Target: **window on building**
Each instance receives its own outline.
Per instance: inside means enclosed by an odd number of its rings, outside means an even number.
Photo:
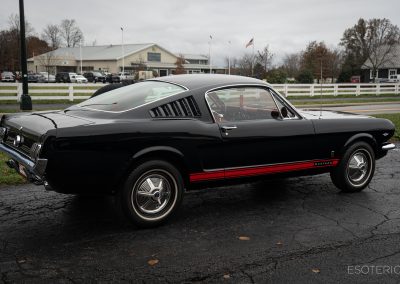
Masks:
[[[397,69],[389,69],[389,79],[397,79]]]
[[[147,61],[150,61],[161,62],[161,53],[148,52],[147,55],[148,59],[147,57]]]
[[[375,72],[375,76],[373,76],[373,71],[371,68],[370,73],[370,79],[378,78],[378,70],[374,70],[377,72]]]

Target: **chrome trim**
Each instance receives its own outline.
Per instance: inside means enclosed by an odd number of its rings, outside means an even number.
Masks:
[[[36,162],[35,162],[31,160],[27,157],[21,154],[15,150],[8,146],[2,143],[0,143],[0,152],[3,152],[9,156],[10,156],[13,161],[17,162],[25,167],[25,168],[28,172],[28,178],[29,180],[37,183],[38,182],[43,182],[43,178],[47,165],[47,159],[37,159]]]
[[[392,143],[388,144],[382,146],[382,150],[386,150],[384,151],[395,149],[396,147],[396,145]]]

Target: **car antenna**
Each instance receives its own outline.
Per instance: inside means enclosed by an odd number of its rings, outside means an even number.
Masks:
[[[323,73],[321,72],[323,72],[322,67],[322,58],[321,56],[320,67],[320,112],[319,119],[321,119],[322,115],[322,77]]]

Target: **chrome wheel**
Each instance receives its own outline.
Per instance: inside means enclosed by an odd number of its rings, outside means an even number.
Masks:
[[[157,174],[154,174],[147,177],[140,185],[136,193],[136,201],[141,211],[148,214],[152,214],[160,212],[167,204],[170,198],[171,193],[171,189],[168,180],[162,176]]]
[[[155,169],[142,174],[141,176],[134,185],[131,196],[131,201],[133,208],[140,217],[147,220],[158,220],[169,214],[176,201],[177,195],[176,191],[177,189],[177,184],[174,177],[169,172],[159,169]]]
[[[371,164],[372,158],[369,152],[365,150],[361,149],[354,152],[350,158],[347,167],[347,177],[350,183],[355,186],[362,186],[368,179],[371,173]]]

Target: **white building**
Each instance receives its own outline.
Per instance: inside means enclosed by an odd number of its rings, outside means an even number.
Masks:
[[[124,53],[122,53],[122,45],[87,46],[79,47],[62,48],[40,55],[28,59],[28,71],[36,73],[42,71],[48,71],[52,73],[61,72],[75,72],[80,73],[82,64],[82,71],[101,70],[116,73],[122,71],[122,66],[124,63],[124,70],[132,73],[137,70],[154,70],[161,76],[172,75],[177,67],[176,62],[181,55],[185,60],[183,67],[187,73],[209,73],[210,69],[208,57],[204,55],[184,54],[175,54],[154,43],[147,44],[124,44]],[[224,68],[218,68],[212,65],[212,73],[226,73]]]

